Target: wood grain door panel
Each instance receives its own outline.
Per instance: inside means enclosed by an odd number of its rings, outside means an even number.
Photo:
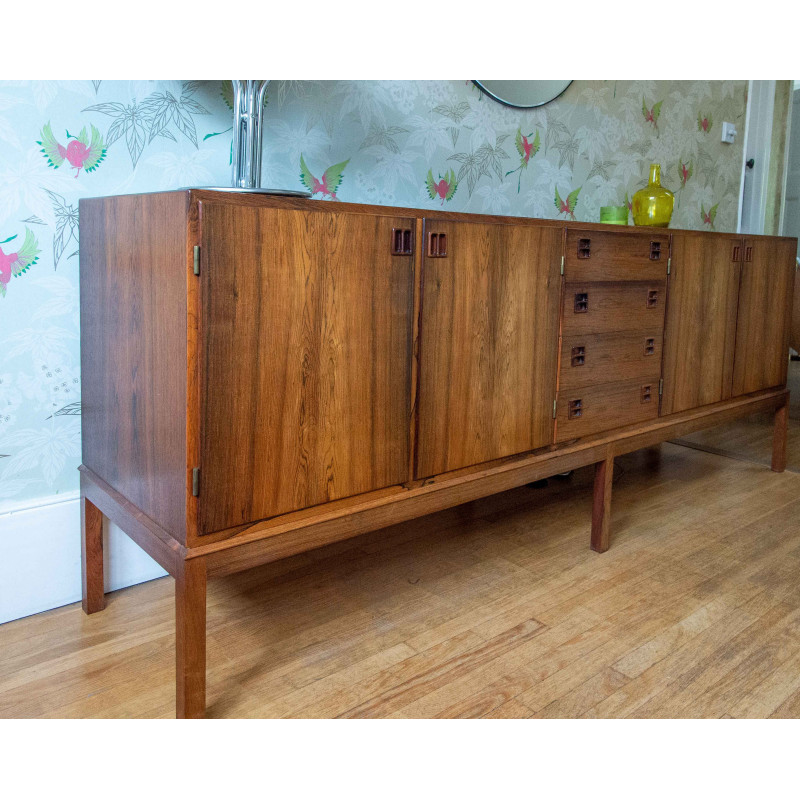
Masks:
[[[658,394],[659,372],[657,368],[649,378],[581,388],[560,392],[557,405],[556,442],[563,442],[608,430],[637,423],[658,417]]]
[[[212,532],[408,480],[413,271],[413,255],[392,256],[393,229],[414,229],[414,219],[340,213],[300,211],[203,203],[201,213],[205,407],[203,411],[200,510],[202,532]]]
[[[574,229],[567,229],[565,251],[565,278],[569,282],[604,281],[660,281],[666,279],[669,253],[669,235],[656,232],[628,232],[624,229],[606,232]]]
[[[660,369],[662,353],[662,331],[659,326],[654,329],[634,332],[595,334],[574,334],[564,337],[562,342],[559,392],[568,391],[578,387],[620,381],[643,379],[650,377]]]
[[[632,331],[647,331],[660,330],[663,326],[666,295],[666,284],[663,280],[644,283],[583,283],[567,282],[565,286],[562,323],[564,335]]]
[[[425,237],[445,235],[447,256],[424,257],[420,343],[419,428],[416,477],[423,477],[542,447],[552,442],[552,416],[558,353],[558,325],[562,232],[555,228],[425,220]]]
[[[664,352],[662,415],[678,412],[728,399],[731,395],[737,318],[737,307],[741,267],[742,241],[740,237],[715,237],[699,234],[675,233],[672,242],[672,267],[669,283]]]
[[[736,396],[785,384],[787,376],[790,320],[795,276],[796,242],[790,238],[746,238],[743,243],[743,258],[738,307],[737,327],[733,375],[733,395]]]

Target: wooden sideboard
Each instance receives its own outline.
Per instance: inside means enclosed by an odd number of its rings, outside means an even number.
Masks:
[[[601,552],[609,547],[613,457],[757,411],[775,411],[772,469],[784,469],[788,396],[786,382],[796,240],[422,211],[203,190],[80,200],[80,245],[83,408],[82,521],[83,608],[89,614],[104,608],[102,515],[107,515],[176,579],[177,714],[191,718],[204,715],[206,581],[586,465],[596,464],[590,546]]]

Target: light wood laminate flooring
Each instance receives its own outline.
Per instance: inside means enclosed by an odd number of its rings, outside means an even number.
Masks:
[[[603,555],[590,551],[591,468],[551,480],[546,488],[525,487],[208,584],[208,717],[797,717],[800,710],[800,473],[774,474],[761,465],[668,443],[618,459],[615,474],[611,549]],[[110,594],[106,610],[87,618],[78,603],[0,626],[0,717],[171,717],[174,713],[174,611],[172,578],[164,578]]]

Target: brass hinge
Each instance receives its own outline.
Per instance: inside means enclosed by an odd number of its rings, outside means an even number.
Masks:
[[[667,267],[667,275],[670,275],[671,269],[671,257],[668,258]]]
[[[193,249],[193,271],[195,275],[200,275],[200,245],[195,245]]]
[[[565,256],[563,255],[562,254],[560,268],[560,273],[563,277],[564,274],[565,268]]]
[[[557,400],[554,400],[553,402],[552,419],[556,419]]]
[[[660,378],[659,383],[659,396],[660,398],[663,394],[663,378]]]
[[[194,468],[192,471],[192,495],[196,497],[199,496],[200,472],[200,468]]]

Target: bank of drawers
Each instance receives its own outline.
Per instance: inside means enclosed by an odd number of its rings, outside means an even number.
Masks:
[[[568,231],[565,264],[565,287],[562,312],[562,336],[558,398],[556,406],[556,442],[562,442],[658,417],[669,236],[660,234],[650,236],[630,235],[612,251],[608,234],[592,232]]]

